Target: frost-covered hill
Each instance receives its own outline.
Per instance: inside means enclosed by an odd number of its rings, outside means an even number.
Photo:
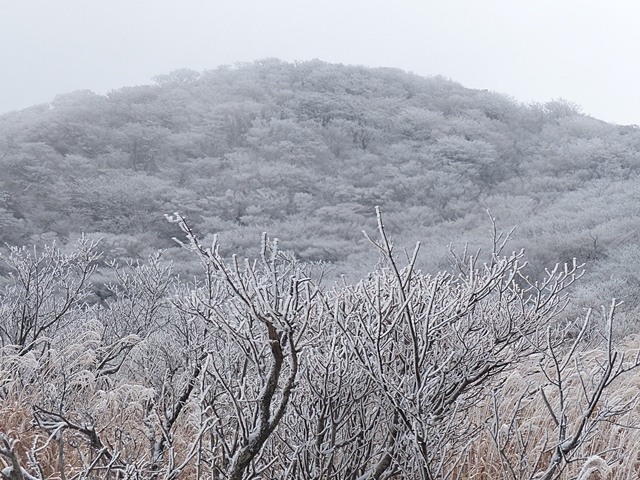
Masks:
[[[420,261],[427,268],[441,268],[448,242],[485,246],[490,236],[489,209],[504,229],[516,226],[512,248],[526,247],[534,276],[546,266],[576,258],[588,262],[591,273],[582,288],[594,284],[606,299],[613,291],[632,302],[640,264],[638,241],[640,133],[635,127],[608,124],[580,113],[580,108],[564,100],[526,106],[498,93],[468,89],[443,77],[425,78],[397,70],[338,65],[314,61],[291,64],[273,59],[203,72],[182,70],[158,77],[155,85],[123,88],[102,96],[84,90],[59,96],[50,103],[0,116],[0,241],[12,244],[67,242],[86,232],[102,238],[108,258],[139,258],[159,248],[170,249],[166,256],[181,256],[171,239],[177,233],[163,215],[179,210],[201,234],[219,233],[225,253],[256,254],[261,232],[267,230],[303,260],[335,262],[337,273],[360,274],[375,261],[361,231],[375,228],[374,205],[382,207],[391,234],[405,247],[420,239],[427,245]]]

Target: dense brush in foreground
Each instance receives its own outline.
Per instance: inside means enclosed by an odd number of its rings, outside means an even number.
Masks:
[[[180,215],[171,218],[186,234],[184,246],[200,258],[202,275],[189,284],[176,277],[157,255],[144,264],[110,265],[117,282],[108,287],[113,295],[100,304],[87,305],[89,278],[96,273],[96,245],[83,239],[71,254],[46,247],[42,252],[14,249],[3,259],[11,272],[10,283],[0,295],[0,337],[2,341],[0,372],[0,453],[5,465],[2,476],[13,480],[54,478],[219,479],[389,479],[502,478],[507,479],[634,478],[638,475],[637,430],[629,428],[638,423],[637,387],[626,373],[640,365],[636,338],[618,348],[612,334],[616,303],[602,312],[602,332],[595,328],[591,313],[575,325],[556,322],[567,301],[565,290],[582,275],[579,264],[557,267],[536,283],[522,275],[522,253],[502,254],[505,238],[495,234],[491,260],[481,265],[473,255],[454,255],[451,271],[428,275],[414,269],[419,244],[401,269],[378,213],[379,240],[370,239],[382,255],[378,268],[358,283],[321,288],[319,267],[300,264],[264,236],[261,258],[251,262],[220,256],[216,239],[211,247],[203,247]]]

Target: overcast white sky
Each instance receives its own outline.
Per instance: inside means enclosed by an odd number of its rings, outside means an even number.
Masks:
[[[627,0],[197,0],[20,0],[3,2],[0,17],[0,113],[52,100],[57,94],[85,88],[101,93],[124,86],[151,83],[153,76],[183,67],[198,70],[212,69],[219,65],[275,57],[288,61],[317,59],[338,63],[396,67],[422,75],[443,75],[471,88],[489,89],[514,96],[517,100],[542,102],[561,97],[579,104],[588,115],[621,124],[640,123],[640,2]]]

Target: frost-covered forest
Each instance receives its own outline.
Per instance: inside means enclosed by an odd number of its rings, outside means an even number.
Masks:
[[[635,188],[640,162],[640,132],[633,126],[611,125],[580,113],[579,108],[564,100],[524,106],[501,94],[467,89],[445,78],[424,78],[397,70],[334,65],[316,61],[294,64],[268,60],[205,72],[178,71],[157,78],[155,85],[124,88],[102,96],[82,91],[61,95],[48,104],[0,116],[0,241],[13,245],[75,242],[82,232],[99,239],[109,259],[140,259],[161,248],[187,262],[171,238],[179,233],[166,222],[163,215],[180,211],[201,236],[219,234],[226,253],[255,256],[264,230],[304,261],[328,261],[336,265],[334,273],[356,279],[376,265],[360,230],[375,231],[375,205],[386,213],[389,232],[410,246],[420,239],[425,245],[418,262],[430,270],[444,268],[448,243],[488,246],[488,208],[505,230],[515,226],[514,248],[526,248],[535,275],[542,275],[544,267],[576,258],[589,264],[582,286],[585,298],[607,301],[613,293],[632,306],[638,299],[635,286],[640,265],[637,236],[640,192]]]
[[[468,89],[445,78],[424,78],[397,70],[334,65],[316,61],[295,63],[267,60],[204,72],[182,70],[158,77],[154,85],[125,88],[100,96],[86,90],[58,96],[51,103],[0,116],[0,306],[0,457],[10,480],[38,478],[348,479],[561,478],[635,478],[639,472],[637,428],[640,412],[635,379],[640,343],[636,337],[640,248],[638,242],[640,128],[608,124],[581,113],[580,108],[565,99],[526,106],[498,93]]]

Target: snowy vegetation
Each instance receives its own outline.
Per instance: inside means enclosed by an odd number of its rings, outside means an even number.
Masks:
[[[15,248],[2,259],[11,271],[10,284],[0,295],[1,337],[2,439],[6,478],[138,478],[287,479],[492,478],[571,478],[580,470],[637,472],[636,442],[625,426],[638,422],[637,390],[621,387],[619,379],[640,365],[637,341],[618,347],[613,340],[614,303],[603,313],[608,330],[594,329],[590,313],[577,324],[556,322],[567,301],[566,290],[583,275],[578,264],[555,268],[537,283],[523,276],[523,252],[502,253],[507,238],[496,233],[490,262],[480,265],[472,255],[453,255],[452,271],[429,275],[414,268],[419,245],[402,267],[378,213],[378,237],[369,239],[380,254],[379,266],[358,283],[323,288],[317,283],[323,272],[277,250],[277,242],[264,237],[258,260],[223,259],[216,238],[211,246],[203,246],[181,216],[168,218],[184,231],[183,247],[200,260],[201,274],[185,284],[157,254],[142,263],[111,267],[118,282],[107,287],[115,294],[102,305],[86,305],[87,278],[96,272],[96,245],[83,238],[70,255],[48,247],[41,252]]]
[[[262,231],[281,239],[281,249],[293,251],[300,260],[332,262],[334,278],[344,274],[353,282],[376,266],[360,230],[375,231],[375,205],[386,213],[389,233],[409,244],[424,242],[417,264],[431,272],[445,268],[448,243],[462,249],[465,241],[487,250],[487,209],[505,229],[516,225],[514,244],[526,249],[533,278],[543,276],[545,266],[577,260],[590,270],[580,284],[581,298],[606,304],[613,295],[624,300],[630,313],[638,302],[637,284],[640,259],[637,234],[640,220],[637,183],[640,160],[640,132],[633,126],[611,125],[580,113],[579,108],[564,100],[526,106],[498,93],[468,89],[443,78],[424,78],[393,69],[371,69],[312,61],[290,64],[275,59],[204,72],[178,71],[157,78],[155,85],[122,88],[102,96],[84,90],[59,96],[50,103],[0,116],[0,244],[23,245],[73,242],[84,233],[101,242],[107,260],[143,259],[160,248],[182,273],[193,274],[198,268],[171,240],[180,233],[163,219],[165,214],[180,211],[200,236],[219,234],[224,255],[257,256]]]
[[[0,240],[7,243],[0,251],[0,456],[3,476],[12,480],[101,478],[154,479],[324,479],[328,480],[497,478],[504,479],[635,478],[640,471],[637,428],[640,407],[634,369],[640,364],[640,342],[635,335],[639,256],[637,183],[640,164],[640,131],[633,126],[610,125],[587,116],[562,99],[542,105],[522,105],[500,94],[467,89],[444,78],[424,78],[394,70],[269,60],[201,73],[183,70],[156,78],[156,85],[120,89],[103,96],[84,91],[58,96],[52,103],[0,116]],[[499,234],[500,226],[518,226],[508,235]]]

